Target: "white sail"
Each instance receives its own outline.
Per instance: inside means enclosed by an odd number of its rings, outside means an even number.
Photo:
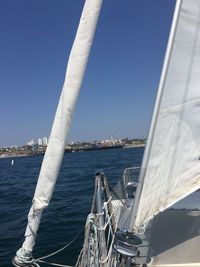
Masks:
[[[149,139],[145,151],[141,174],[141,182],[143,179],[142,189],[139,202],[137,209],[136,216],[132,222],[133,228],[136,230],[144,223],[160,212],[164,210],[173,204],[196,190],[200,187],[200,0],[184,0],[176,2],[179,7],[175,9],[176,16],[173,22],[167,50],[162,74],[156,103],[157,103],[152,122]]]
[[[22,249],[18,251],[17,256],[23,261],[26,257],[26,252],[31,252],[35,243],[36,236],[40,221],[40,219],[43,209],[47,207],[50,201],[54,188],[62,160],[65,147],[66,138],[70,128],[72,117],[76,102],[83,79],[90,51],[102,3],[102,0],[86,0],[75,39],[68,62],[65,80],[56,113],[50,136],[48,146],[43,161],[36,188],[32,206],[28,216],[28,224],[26,229],[25,238]]]

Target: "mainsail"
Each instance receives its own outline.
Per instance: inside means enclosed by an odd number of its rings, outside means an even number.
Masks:
[[[102,0],[86,0],[73,46],[70,55],[67,67],[66,75],[61,95],[57,109],[47,149],[44,157],[33,200],[33,204],[28,215],[28,223],[25,235],[25,240],[21,249],[17,253],[16,262],[27,262],[31,257],[31,252],[35,243],[36,236],[39,225],[42,212],[48,205],[50,201],[59,171],[65,147],[65,141],[71,125],[71,121],[76,102],[83,79],[90,51],[99,15],[102,3]]]
[[[200,0],[184,0],[177,2],[176,8],[167,50],[159,87],[150,133],[145,151],[140,180],[142,183],[138,206],[134,208],[136,212],[132,214],[132,229],[137,230],[140,226],[157,214],[198,189],[200,186]]]

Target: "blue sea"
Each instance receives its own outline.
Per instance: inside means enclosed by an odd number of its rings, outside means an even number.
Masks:
[[[122,149],[69,153],[65,153],[54,193],[49,207],[43,213],[41,223],[34,252],[34,257],[37,258],[55,251],[62,247],[74,238],[84,227],[86,218],[90,211],[92,198],[95,173],[100,170],[104,172],[109,180],[111,186],[114,186],[121,177],[125,168],[135,166],[140,166],[144,149],[142,148],[131,148],[127,149]],[[27,215],[30,207],[40,168],[42,161],[42,155],[35,157],[28,157],[14,158],[14,165],[11,165],[11,158],[4,159],[0,159],[0,266],[5,267],[11,266],[11,260],[17,250],[21,245],[24,239],[24,233],[27,222]],[[49,261],[72,265],[75,264],[78,255],[81,249],[83,238],[83,233],[73,244],[61,253],[50,258]],[[44,264],[40,266],[49,266]]]

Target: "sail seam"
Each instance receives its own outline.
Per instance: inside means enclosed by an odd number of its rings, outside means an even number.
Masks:
[[[174,106],[169,108],[165,108],[160,110],[160,113],[171,113],[176,112],[180,110],[189,108],[194,106],[200,104],[200,97],[199,99],[191,101],[189,101],[185,103]]]

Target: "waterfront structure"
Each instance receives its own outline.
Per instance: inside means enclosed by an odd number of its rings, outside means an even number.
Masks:
[[[35,143],[33,139],[28,142],[27,143],[28,146],[32,146],[36,144]]]
[[[42,137],[44,138],[38,138],[38,146],[47,146],[48,142],[48,141],[47,137]]]
[[[42,144],[43,146],[47,146],[48,142],[48,141],[47,137],[43,137],[42,140]]]
[[[40,138],[38,138],[38,146],[42,146],[42,139]]]

